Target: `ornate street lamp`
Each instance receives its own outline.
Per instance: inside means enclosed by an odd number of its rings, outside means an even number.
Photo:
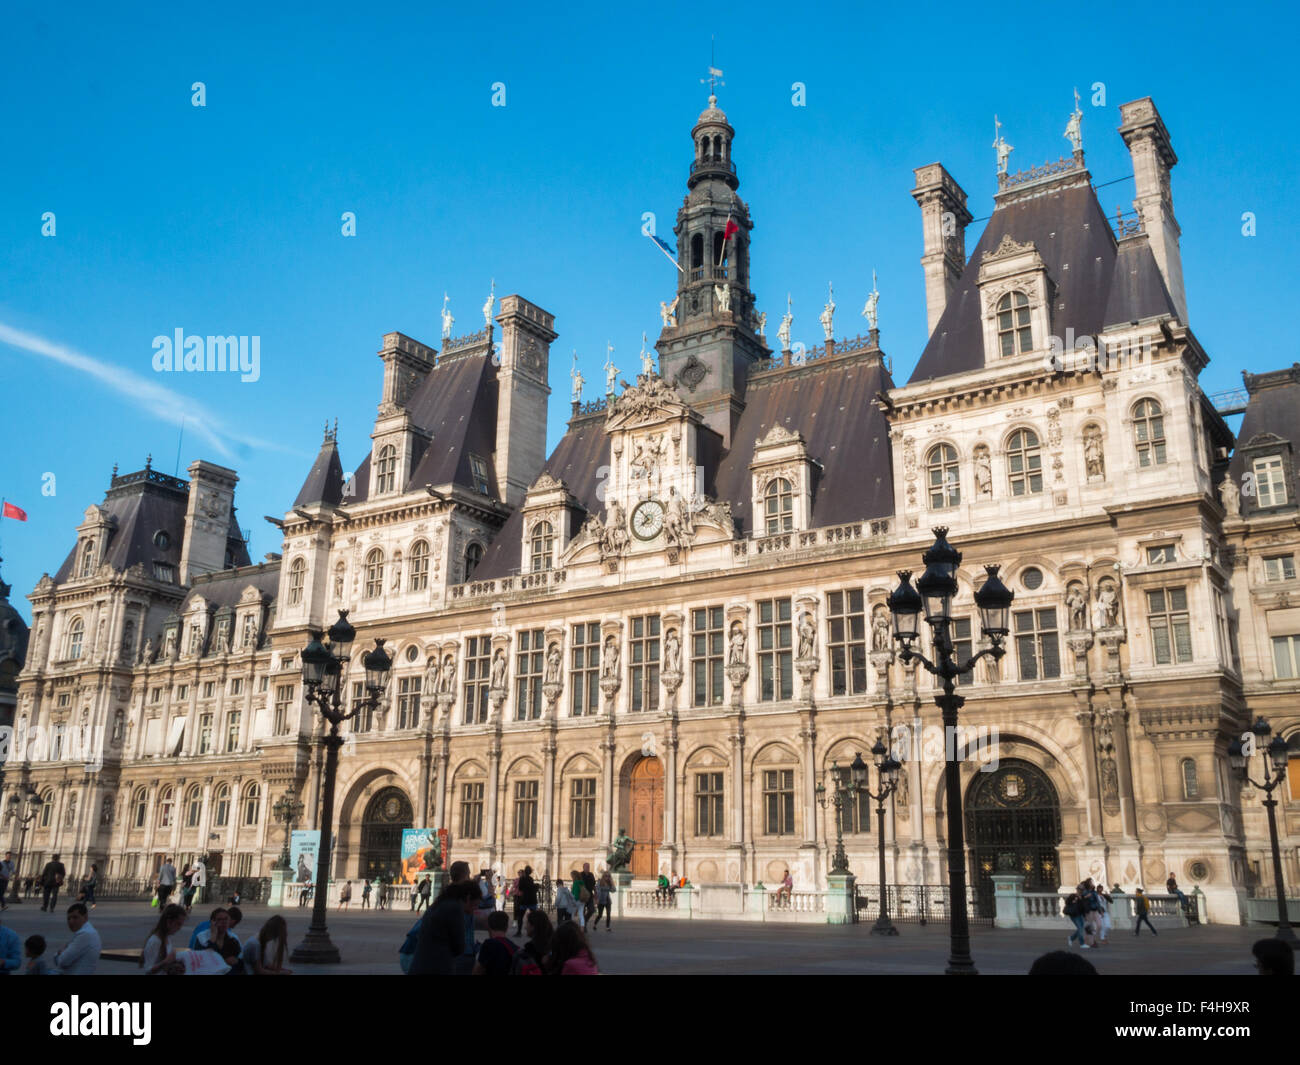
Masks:
[[[851,767],[840,767],[834,761],[827,775],[830,782],[830,788],[820,781],[816,786],[815,791],[818,804],[824,811],[828,803],[834,808],[837,837],[830,874],[850,874],[847,855],[843,845],[843,808],[850,801],[855,798],[860,787],[860,778],[852,771]]]
[[[291,862],[289,846],[292,828],[300,819],[305,808],[303,803],[298,800],[296,790],[290,786],[271,808],[275,819],[284,824],[284,841],[280,857],[275,866],[287,872],[291,869]]]
[[[962,663],[953,656],[951,605],[958,590],[956,573],[962,555],[946,541],[947,527],[936,527],[936,543],[922,556],[927,568],[913,588],[910,570],[899,571],[900,584],[887,600],[894,622],[894,635],[901,647],[900,658],[905,666],[915,659],[943,682],[943,693],[935,696],[945,725],[948,880],[951,898],[949,974],[976,974],[970,953],[959,752],[955,741],[958,713],[966,699],[955,692],[955,679],[986,655],[998,660],[1006,653],[1003,644],[1009,630],[1009,613],[1014,594],[997,578],[998,565],[986,565],[987,579],[975,595],[983,632],[991,644]],[[922,610],[931,629],[936,662],[932,662],[914,648]]]
[[[338,752],[344,741],[338,726],[364,709],[373,711],[384,697],[392,663],[383,648],[384,639],[376,638],[375,647],[364,656],[365,681],[363,698],[348,708],[343,707],[343,681],[356,631],[347,620],[347,611],[340,611],[338,619],[328,631],[328,644],[322,644],[320,631],[312,631],[310,641],[301,654],[305,699],[317,706],[331,730],[323,737],[326,753],[321,810],[321,830],[318,851],[312,920],[304,940],[292,951],[291,960],[299,964],[340,963],[340,954],[329,938],[326,923],[326,898],[331,860],[331,836]]]
[[[1290,924],[1282,868],[1275,810],[1277,802],[1272,793],[1286,777],[1289,756],[1288,743],[1280,736],[1274,737],[1271,742],[1267,742],[1272,730],[1268,722],[1260,716],[1249,729],[1254,736],[1249,752],[1242,740],[1233,740],[1228,749],[1230,764],[1240,775],[1243,781],[1263,790],[1266,797],[1263,802],[1268,814],[1274,876],[1278,907],[1277,938],[1290,944],[1294,949],[1300,944]],[[1264,782],[1257,782],[1250,775],[1249,765],[1253,749],[1262,750],[1266,755]]]
[[[879,791],[871,792],[866,785],[868,770],[859,753],[856,757],[853,766],[856,776],[861,765],[862,790],[877,803],[879,880],[881,901],[879,915],[871,930],[871,934],[890,935],[895,936],[899,934],[888,915],[888,890],[886,878],[885,823],[885,800],[896,791],[901,765],[892,755],[881,740],[877,739],[871,750],[879,781]]]
[[[31,823],[38,815],[44,802],[34,787],[29,784],[25,786],[25,794],[21,799],[17,792],[11,794],[5,813],[5,823],[9,824],[17,820],[20,826],[17,858],[11,880],[11,889],[7,904],[17,904],[22,901],[19,894],[20,872],[22,865],[25,837]],[[26,813],[22,812],[24,798],[26,803]]]

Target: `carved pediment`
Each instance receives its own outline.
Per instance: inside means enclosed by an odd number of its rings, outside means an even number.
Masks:
[[[675,390],[656,374],[639,376],[637,385],[629,388],[613,400],[610,405],[606,426],[610,430],[658,419],[670,419],[677,418],[690,411]]]
[[[996,249],[992,251],[985,251],[981,260],[986,261],[1007,258],[1024,253],[1036,253],[1036,247],[1033,242],[1017,242],[1009,234],[1005,234]]]
[[[796,431],[787,430],[782,425],[775,425],[757,442],[759,447],[790,442],[803,443],[803,437]]]
[[[567,485],[563,481],[556,478],[547,472],[543,471],[533,483],[529,490],[531,492],[559,489],[567,492]]]

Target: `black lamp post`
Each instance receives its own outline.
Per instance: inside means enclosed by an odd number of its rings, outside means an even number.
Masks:
[[[19,834],[18,856],[11,879],[11,889],[7,904],[17,904],[22,901],[19,893],[20,873],[22,865],[25,837],[31,822],[38,816],[44,801],[32,785],[25,785],[26,813],[20,813],[23,801],[17,793],[11,794],[5,816],[6,823],[17,819],[20,827]]]
[[[834,875],[850,874],[846,852],[843,845],[843,807],[854,798],[865,783],[861,776],[854,771],[853,767],[840,767],[833,762],[828,775],[831,785],[829,789],[824,783],[819,782],[815,789],[817,801],[824,811],[828,803],[834,808],[837,837],[830,873]],[[862,762],[859,755],[857,762]],[[865,773],[865,763],[862,768]]]
[[[916,658],[929,672],[943,680],[943,694],[935,696],[945,727],[948,878],[951,898],[949,974],[976,974],[970,951],[967,903],[959,752],[955,741],[958,713],[965,700],[955,692],[955,679],[987,654],[998,660],[1005,654],[1003,643],[1008,633],[1010,608],[1014,595],[997,577],[998,565],[986,565],[987,579],[975,595],[983,632],[991,644],[962,663],[953,656],[951,604],[958,590],[956,571],[962,555],[946,542],[947,527],[936,527],[936,541],[923,556],[926,570],[913,588],[910,570],[899,571],[900,584],[888,599],[894,625],[894,637],[901,644],[900,659],[906,665]],[[918,637],[918,623],[922,610],[931,629],[936,663],[912,648]]]
[[[383,649],[384,639],[376,638],[374,648],[363,657],[366,696],[357,704],[344,709],[343,678],[356,632],[347,620],[347,611],[340,611],[338,621],[329,629],[327,646],[321,643],[319,631],[313,631],[311,640],[301,655],[305,698],[316,705],[331,728],[323,738],[326,751],[320,833],[312,920],[304,940],[292,952],[291,961],[301,964],[340,963],[340,954],[330,939],[326,928],[326,898],[331,858],[331,835],[338,752],[344,741],[339,732],[339,724],[355,716],[363,707],[373,711],[385,694],[392,662]]]
[[[1231,767],[1238,771],[1244,781],[1264,790],[1266,798],[1262,801],[1268,814],[1274,876],[1278,907],[1277,938],[1288,943],[1294,948],[1300,945],[1289,920],[1278,838],[1275,809],[1277,802],[1272,793],[1286,777],[1289,753],[1286,741],[1280,736],[1274,737],[1271,742],[1267,742],[1272,730],[1268,722],[1260,716],[1250,728],[1255,738],[1252,746],[1262,749],[1267,757],[1264,782],[1256,782],[1250,777],[1249,764],[1252,751],[1248,752],[1241,740],[1234,740],[1229,746],[1228,750]]]
[[[878,738],[871,751],[879,780],[879,792],[871,792],[866,785],[867,768],[859,753],[855,759],[854,770],[861,764],[864,792],[877,803],[879,880],[881,901],[879,915],[871,930],[872,934],[895,936],[899,934],[888,914],[886,873],[885,824],[885,800],[896,791],[901,765],[890,753],[882,741]]]
[[[291,864],[289,845],[292,828],[300,819],[304,809],[304,804],[298,800],[296,790],[290,786],[271,808],[275,819],[284,824],[284,841],[281,854],[276,867],[286,871],[290,870]]]

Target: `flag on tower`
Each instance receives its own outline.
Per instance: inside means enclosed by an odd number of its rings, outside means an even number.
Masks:
[[[738,223],[729,216],[724,231],[724,241],[729,240],[739,229]]]
[[[20,521],[27,521],[27,515],[25,511],[10,503],[4,501],[2,512],[0,516]]]
[[[646,234],[651,239],[672,263],[682,272],[682,269],[676,258],[676,251],[666,241],[651,233]]]

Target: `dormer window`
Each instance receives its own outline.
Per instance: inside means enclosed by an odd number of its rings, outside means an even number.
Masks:
[[[1041,493],[1043,489],[1042,462],[1039,438],[1032,430],[1023,429],[1013,432],[1007,442],[1006,455],[1010,494],[1015,497]]]
[[[464,560],[464,581],[470,580],[477,567],[482,560],[483,554],[483,547],[479,544],[475,542],[471,542],[466,549]]]
[[[1262,508],[1281,506],[1287,503],[1287,495],[1282,457],[1278,454],[1255,459],[1252,465],[1257,496],[1257,507]]]
[[[773,535],[793,530],[793,489],[790,481],[783,477],[776,477],[769,482],[764,493],[764,505],[765,531],[767,535]]]
[[[955,448],[948,444],[940,444],[932,448],[927,457],[927,475],[931,509],[943,509],[960,505],[960,494],[957,453]]]
[[[82,551],[80,569],[78,574],[82,577],[88,577],[93,573],[95,549],[95,541],[89,538],[85,543]]]
[[[997,330],[999,349],[1003,358],[1027,353],[1033,350],[1033,337],[1028,297],[1022,291],[1014,291],[1002,296],[997,305]]]
[[[469,457],[472,478],[474,483],[475,490],[481,494],[490,495],[490,487],[487,463],[481,456],[471,453]]]
[[[376,467],[377,478],[376,483],[376,493],[382,495],[396,491],[397,451],[393,445],[385,445],[380,451]]]
[[[1166,443],[1163,425],[1163,412],[1159,403],[1151,399],[1143,399],[1138,402],[1133,409],[1134,438],[1139,464],[1143,468],[1166,464]]]
[[[533,573],[552,569],[552,563],[554,540],[553,526],[547,521],[540,521],[534,525],[531,536],[530,561],[530,569]]]

